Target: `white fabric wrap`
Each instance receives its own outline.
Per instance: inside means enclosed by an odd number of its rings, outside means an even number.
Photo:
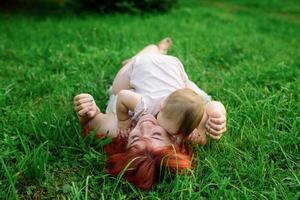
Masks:
[[[135,120],[137,122],[140,118],[142,116],[148,112],[148,110],[145,102],[143,98],[140,98],[140,99],[137,104],[135,108],[133,113],[129,115],[132,115],[132,120]]]
[[[148,110],[145,102],[143,98],[141,98],[138,102],[136,106],[135,107],[134,111],[129,111],[129,115],[131,118],[133,120],[137,122],[141,116],[148,113]],[[112,87],[111,86],[108,90],[108,93],[110,96],[107,106],[106,111],[106,113],[112,113],[116,115],[117,114],[116,107],[118,95],[114,95],[112,92]]]

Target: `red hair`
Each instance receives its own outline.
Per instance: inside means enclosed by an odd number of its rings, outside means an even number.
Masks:
[[[110,144],[106,145],[105,150],[108,155],[107,166],[107,170],[111,175],[116,176],[120,174],[124,173],[123,177],[129,182],[132,183],[142,190],[147,190],[152,186],[156,179],[159,173],[162,166],[170,170],[171,171],[181,173],[188,169],[192,169],[192,156],[189,150],[183,147],[175,146],[164,147],[157,149],[153,149],[150,142],[146,139],[142,139],[145,143],[144,148],[139,148],[134,146],[126,150],[127,138],[117,137],[119,138],[114,138]]]
[[[138,148],[137,146],[133,146],[128,149],[126,148],[128,140],[128,137],[119,137],[111,139],[113,141],[105,146],[105,150],[108,155],[107,166],[106,168],[109,173],[114,176],[118,176],[119,174],[124,173],[123,177],[129,182],[132,183],[139,188],[143,190],[147,190],[152,186],[156,179],[159,174],[160,170],[162,166],[168,169],[173,172],[181,173],[189,169],[193,169],[192,156],[191,151],[182,144],[181,146],[177,145],[166,147],[162,147],[158,149],[154,149],[151,144],[148,140],[144,138],[140,138],[145,144],[143,148]],[[87,126],[81,133],[82,137],[86,137],[89,132],[89,128]],[[103,138],[103,134],[96,133],[95,139]]]

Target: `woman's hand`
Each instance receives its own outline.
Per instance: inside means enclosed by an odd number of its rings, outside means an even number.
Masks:
[[[208,119],[205,126],[207,131],[207,135],[216,140],[220,139],[226,130],[226,111],[222,103],[215,101],[213,101],[206,106],[206,112],[208,116]]]
[[[93,118],[98,114],[100,113],[100,110],[95,103],[94,99],[93,98],[90,94],[80,94],[74,97],[74,108],[80,120],[81,124],[83,124],[87,122],[89,120]]]
[[[212,138],[217,140],[221,138],[223,134],[226,130],[226,116],[222,114],[216,112],[209,116],[209,118],[206,125],[206,130],[208,131],[208,135]]]
[[[205,145],[207,141],[205,133],[205,128],[204,128],[200,130],[196,129],[187,137],[188,138],[186,139],[194,144],[203,145]]]

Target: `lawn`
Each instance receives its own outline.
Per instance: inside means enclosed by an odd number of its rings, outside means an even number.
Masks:
[[[263,0],[247,1],[195,1],[182,1],[169,13],[140,15],[128,14],[99,15],[91,13],[78,15],[74,14],[44,15],[4,12],[0,16],[0,199],[198,199],[298,199],[300,195],[300,108],[299,104],[300,82],[300,5],[295,1]],[[104,169],[106,157],[103,153],[102,147],[108,140],[93,141],[90,137],[84,140],[79,136],[81,130],[72,106],[72,98],[77,94],[84,92],[94,96],[98,105],[104,110],[108,99],[107,90],[120,66],[121,61],[131,56],[145,45],[156,42],[167,36],[172,37],[174,44],[170,53],[180,58],[190,78],[215,99],[223,102],[228,112],[228,131],[220,141],[209,141],[205,147],[195,147],[197,168],[190,176],[184,175],[172,176],[167,173],[161,176],[159,182],[149,191],[143,192],[119,178],[109,176]]]

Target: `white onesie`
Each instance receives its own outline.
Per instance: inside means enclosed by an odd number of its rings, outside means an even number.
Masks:
[[[189,80],[187,75],[182,64],[179,59],[173,56],[158,54],[149,54],[145,55],[137,56],[129,65],[126,72],[130,82],[130,86],[134,89],[132,90],[142,96],[149,113],[156,115],[159,111],[159,106],[162,101],[173,92],[178,89],[186,88],[188,83],[196,93],[202,96],[205,102],[209,102],[212,98],[206,94],[206,93],[197,87],[194,83]],[[111,95],[107,109],[107,112],[111,112],[116,113],[116,95]]]

